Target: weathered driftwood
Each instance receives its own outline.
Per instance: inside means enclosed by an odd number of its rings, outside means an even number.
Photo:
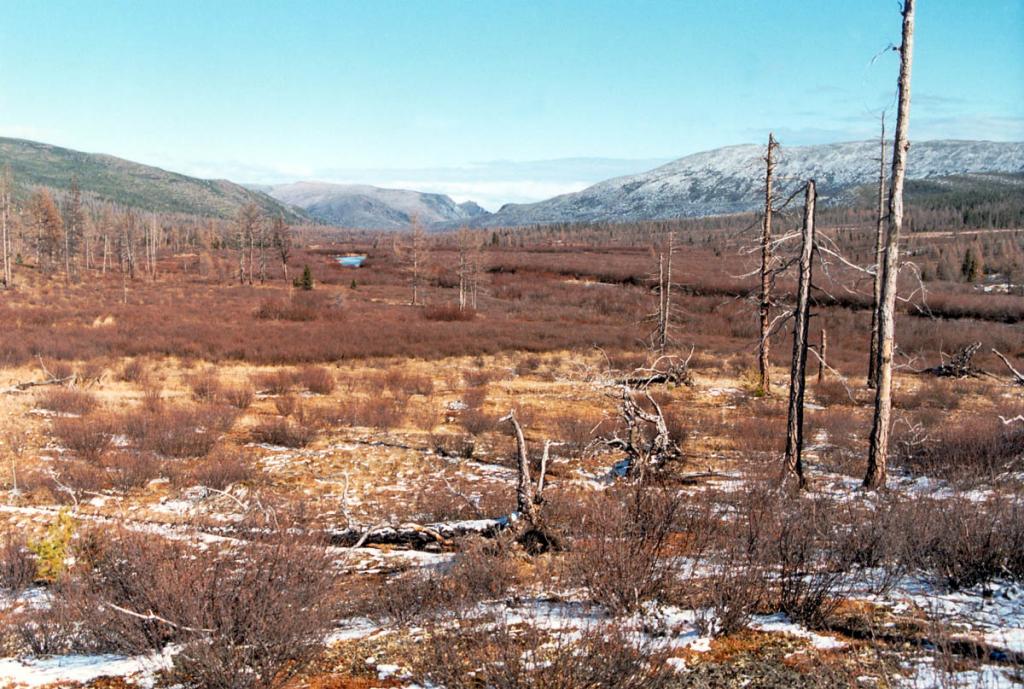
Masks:
[[[948,361],[937,366],[925,369],[925,372],[941,377],[962,378],[978,376],[982,371],[973,366],[973,358],[981,346],[981,342],[975,342],[962,348]]]

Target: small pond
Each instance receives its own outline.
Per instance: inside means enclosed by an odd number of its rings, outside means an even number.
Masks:
[[[362,266],[367,257],[366,255],[348,255],[346,256],[339,256],[335,258],[341,266],[344,267],[358,268]]]

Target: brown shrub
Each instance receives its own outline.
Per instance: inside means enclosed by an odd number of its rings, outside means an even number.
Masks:
[[[351,425],[368,427],[380,430],[387,431],[399,424],[404,417],[404,411],[399,400],[385,396],[351,400],[345,409],[345,417]]]
[[[439,304],[424,307],[421,312],[423,316],[426,320],[448,322],[471,321],[475,319],[476,315],[476,311],[471,309],[460,309],[458,305],[452,304]]]
[[[670,492],[647,486],[636,486],[595,496],[588,496],[586,504],[580,506],[573,534],[573,547],[567,558],[567,571],[571,581],[588,589],[591,598],[615,614],[628,614],[640,609],[645,601],[666,598],[675,584],[675,573],[672,565],[662,554],[681,510],[681,500]]]
[[[458,423],[468,433],[475,436],[494,429],[496,421],[493,415],[476,408],[471,407],[459,412],[458,417]]]
[[[122,368],[119,377],[123,382],[140,383],[144,382],[148,377],[148,370],[145,361],[139,358],[134,358],[127,361]]]
[[[286,418],[276,417],[269,419],[265,419],[260,422],[252,429],[251,434],[254,442],[284,447],[295,448],[305,447],[316,438],[316,430],[297,420],[290,420]]]
[[[575,456],[581,455],[589,449],[594,441],[603,419],[600,415],[592,414],[571,414],[565,413],[557,416],[554,420],[557,438],[560,442],[564,443],[566,452]]]
[[[62,387],[51,388],[36,396],[35,404],[38,408],[45,409],[55,412],[69,414],[85,415],[94,409],[97,405],[97,401],[94,395],[86,391]]]
[[[289,416],[296,412],[300,407],[298,399],[293,395],[288,394],[275,398],[274,402],[276,411],[282,416]]]
[[[112,445],[113,435],[113,425],[110,418],[93,416],[86,418],[58,418],[53,421],[53,433],[62,446],[66,448],[80,458],[90,460],[96,460]]]
[[[655,649],[640,633],[625,631],[614,623],[599,624],[569,637],[544,630],[542,624],[511,625],[500,619],[482,626],[473,620],[428,633],[426,644],[414,667],[414,673],[422,684],[450,689],[474,689],[478,687],[615,687],[619,689],[663,689],[676,685],[676,674],[666,663],[666,652]]]
[[[189,469],[176,475],[174,479],[176,485],[202,485],[218,490],[223,490],[233,484],[252,481],[257,474],[252,461],[244,452],[235,450],[216,451],[209,457],[205,458]]]
[[[0,588],[15,592],[19,592],[31,586],[35,579],[37,570],[35,558],[28,546],[28,542],[25,535],[8,530],[0,538]]]
[[[253,377],[253,383],[258,390],[267,392],[271,394],[278,395],[286,393],[292,386],[294,382],[294,376],[290,371],[278,369],[270,372],[259,373]]]
[[[222,391],[222,387],[218,376],[215,370],[211,369],[207,369],[199,373],[193,375],[188,378],[188,383],[192,392],[193,399],[200,402],[212,402],[216,401],[220,398]]]
[[[243,410],[251,406],[255,396],[255,390],[250,384],[240,384],[223,388],[221,395],[226,403],[237,409]]]
[[[120,451],[109,454],[102,459],[102,465],[113,488],[125,493],[144,486],[162,474],[163,462],[152,454],[147,452]]]
[[[914,429],[899,431],[896,436],[897,464],[906,468],[913,473],[956,482],[971,483],[994,480],[1007,471],[1018,461],[1024,448],[1024,425],[1004,424],[998,419],[967,417],[958,423],[945,423],[923,440],[915,440]]]
[[[299,370],[296,376],[297,382],[311,393],[323,395],[329,395],[334,389],[336,383],[334,376],[330,370],[324,367],[316,366],[305,366]]]
[[[273,689],[284,685],[313,659],[338,613],[334,568],[323,547],[276,532],[259,544],[231,551],[195,547],[191,544],[126,532],[105,535],[94,531],[83,538],[76,553],[77,565],[54,592],[53,608],[45,614],[70,630],[74,652],[145,653],[174,644],[180,646],[167,677],[187,688]],[[150,616],[125,614],[119,610],[146,611]]]
[[[220,435],[229,429],[237,416],[237,410],[225,405],[204,405],[193,408],[177,407],[163,409],[153,412],[142,410],[129,412],[121,418],[120,423],[128,437],[142,450],[154,452],[166,457],[182,458],[204,456],[215,446]]]

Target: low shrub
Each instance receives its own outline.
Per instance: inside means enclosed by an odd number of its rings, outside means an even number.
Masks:
[[[36,396],[35,405],[39,408],[65,414],[86,415],[97,406],[97,401],[94,395],[86,391],[62,387],[51,388]]]
[[[19,592],[31,586],[36,577],[37,569],[37,561],[24,534],[7,530],[0,538],[0,588],[15,592]]]
[[[316,437],[316,430],[304,424],[300,421],[278,417],[262,420],[251,431],[253,441],[278,446],[294,448],[304,447],[311,443]]]
[[[633,486],[626,489],[588,497],[585,505],[580,506],[572,536],[572,550],[567,556],[568,577],[575,583],[586,587],[592,599],[614,614],[628,614],[639,610],[646,601],[668,597],[676,581],[673,564],[661,554],[675,527],[675,519],[680,514],[681,504],[679,497],[667,491],[648,486]]]
[[[120,424],[129,438],[142,450],[173,458],[198,457],[207,455],[218,441],[219,437],[231,427],[237,415],[237,410],[228,406],[208,404],[196,407],[171,407],[152,412],[144,410],[129,412],[121,418]]]
[[[334,376],[330,370],[324,367],[316,366],[307,366],[300,369],[296,376],[297,382],[311,393],[323,395],[329,395],[334,389],[336,382]]]
[[[471,321],[475,319],[476,315],[476,311],[471,309],[460,309],[458,305],[452,304],[439,304],[424,307],[421,312],[425,320],[449,322]]]
[[[53,606],[45,615],[70,632],[72,651],[135,654],[162,650],[172,644],[177,648],[167,680],[187,688],[275,689],[283,686],[314,658],[340,610],[331,559],[321,545],[295,539],[282,530],[254,545],[226,551],[132,532],[92,533],[82,539],[76,553],[75,566],[53,591]]]
[[[251,385],[247,384],[240,384],[223,388],[221,395],[224,401],[236,409],[243,410],[250,407],[255,397],[255,391]]]
[[[110,418],[93,416],[82,418],[58,418],[53,421],[53,432],[60,444],[81,459],[96,460],[112,445],[114,424]]]

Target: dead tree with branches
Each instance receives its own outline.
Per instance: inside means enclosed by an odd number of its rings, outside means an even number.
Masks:
[[[785,475],[795,477],[801,490],[806,484],[802,463],[803,435],[803,414],[810,311],[810,293],[812,278],[812,263],[815,239],[814,223],[816,192],[814,180],[809,180],[806,186],[803,229],[799,269],[797,302],[794,312],[793,351],[792,356],[785,458]]]
[[[619,427],[605,442],[606,446],[625,452],[627,462],[626,475],[639,482],[645,481],[653,470],[661,467],[668,461],[681,455],[678,446],[671,438],[663,411],[647,389],[636,390],[628,385],[620,384],[613,394],[618,402]]]
[[[904,0],[898,88],[898,102],[887,218],[888,222],[883,272],[882,289],[879,304],[879,347],[878,372],[872,430],[869,444],[868,467],[863,483],[866,488],[884,487],[887,476],[887,463],[891,426],[893,357],[895,342],[895,310],[898,276],[898,249],[904,214],[903,197],[907,155],[909,148],[908,131],[911,96],[910,92],[912,67],[915,0]]]
[[[771,296],[772,272],[774,261],[772,246],[772,211],[773,196],[772,180],[775,164],[774,153],[778,145],[770,132],[765,159],[766,163],[765,186],[765,205],[762,225],[760,278],[761,282],[759,310],[760,327],[759,331],[760,337],[758,349],[759,386],[764,395],[770,395],[770,370],[769,353]]]

